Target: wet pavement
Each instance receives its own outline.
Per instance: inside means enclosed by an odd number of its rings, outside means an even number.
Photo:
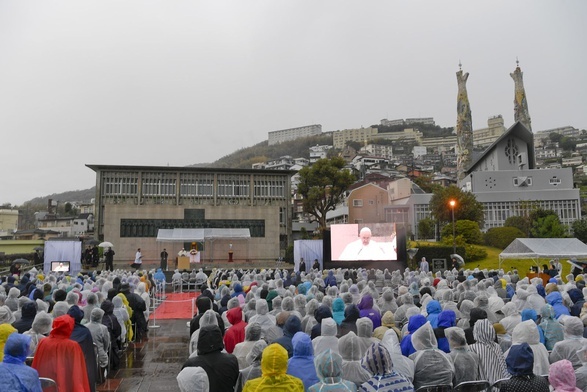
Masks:
[[[176,379],[182,365],[188,359],[189,329],[186,325],[187,320],[183,319],[175,320],[157,320],[156,324],[160,328],[149,328],[148,339],[141,342],[130,343],[121,361],[120,368],[109,376],[106,382],[97,387],[98,392],[124,392],[139,391],[143,392],[170,391],[180,391]],[[150,320],[149,325],[154,323]]]

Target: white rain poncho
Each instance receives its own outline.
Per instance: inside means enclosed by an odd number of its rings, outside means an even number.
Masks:
[[[370,373],[362,367],[360,362],[361,358],[360,344],[359,339],[354,332],[350,331],[339,339],[339,343],[338,345],[340,354],[343,360],[342,366],[343,370],[344,378],[354,383],[359,386],[371,377]]]
[[[402,355],[401,349],[397,335],[394,330],[390,330],[386,331],[381,342],[381,343],[388,351],[392,360],[394,370],[408,379],[413,383],[415,369],[413,361],[409,358]]]
[[[316,356],[315,362],[316,372],[321,382],[315,384],[308,389],[309,392],[353,392],[357,390],[356,385],[352,382],[345,380],[342,368],[342,359],[339,354],[328,349],[321,354]]]
[[[455,384],[457,385],[466,381],[477,381],[479,378],[479,356],[469,350],[466,340],[464,330],[458,327],[450,327],[445,329],[445,335],[449,343],[450,351],[449,356],[451,359],[455,369]]]
[[[540,328],[531,320],[526,320],[515,327],[512,336],[512,345],[518,345],[522,343],[527,343],[532,349],[534,358],[533,373],[537,375],[544,375],[548,374],[549,366],[549,362],[548,353],[544,345],[540,341],[540,336],[537,328]],[[509,350],[503,355],[507,358]]]
[[[321,324],[321,335],[315,338],[312,342],[315,357],[328,349],[332,350],[334,353],[339,354],[337,333],[337,325],[335,321],[331,318],[323,318]]]
[[[495,341],[496,335],[495,330],[489,320],[485,319],[480,319],[474,324],[473,333],[476,343],[469,346],[470,350],[479,356],[479,373],[480,379],[486,380],[492,385],[498,380],[506,378],[510,378],[502,351],[499,345]]]
[[[471,301],[466,299],[461,302],[459,309],[461,316],[457,323],[457,326],[464,329],[469,328],[470,328],[469,319],[470,321],[470,312],[475,306],[475,304]]]
[[[235,347],[232,354],[236,356],[239,364],[239,369],[243,369],[250,365],[250,362],[247,361],[247,356],[251,351],[257,341],[261,339],[262,330],[260,324],[255,323],[251,324],[248,324],[245,329],[245,341],[238,343]]]
[[[44,311],[39,311],[36,315],[33,321],[31,329],[28,331],[24,332],[25,335],[29,335],[31,338],[30,351],[30,355],[34,356],[39,342],[49,334],[52,328],[53,318],[51,315]]]
[[[576,378],[576,387],[583,391],[587,390],[587,343],[585,343],[581,349],[576,352],[583,366],[575,370]]]
[[[306,314],[301,321],[302,327],[302,331],[309,335],[311,335],[312,328],[317,324],[316,318],[314,316],[316,310],[321,304],[315,299],[310,299],[306,304],[305,310]]]
[[[245,385],[247,381],[252,379],[257,378],[262,376],[261,365],[262,354],[263,350],[267,347],[267,343],[263,340],[259,340],[251,343],[254,343],[250,351],[247,356],[246,361],[250,365],[242,369],[240,369],[239,374],[235,388],[235,392],[241,392]]]
[[[515,327],[522,321],[520,313],[516,305],[512,302],[508,302],[503,306],[502,311],[505,317],[499,322],[502,324],[508,334],[511,335]]]
[[[263,334],[270,328],[276,324],[276,317],[270,314],[269,313],[268,302],[264,299],[258,299],[255,304],[255,308],[256,314],[250,318],[249,323],[256,323],[260,324]]]
[[[537,314],[540,314],[542,308],[546,303],[544,298],[538,294],[537,288],[533,285],[529,285],[526,290],[529,294],[526,300],[526,304],[525,308],[529,308],[535,310]]]
[[[90,317],[90,321],[86,326],[91,333],[94,344],[98,351],[98,359],[100,368],[105,368],[108,364],[108,351],[110,344],[110,334],[107,327],[101,323],[104,313],[102,309],[98,308],[94,308],[91,313]]]
[[[209,382],[207,374],[203,368],[199,367],[184,367],[181,371],[176,378],[181,392],[209,392]]]
[[[573,364],[573,368],[577,369],[582,366],[582,364],[576,352],[587,342],[587,339],[583,338],[583,323],[579,318],[572,316],[567,316],[563,318],[563,327],[565,339],[555,344],[549,358],[549,362],[552,363],[565,359],[569,360]]]
[[[361,357],[363,356],[369,347],[372,343],[376,343],[379,341],[372,337],[373,329],[373,322],[367,317],[362,317],[356,320],[357,333],[360,343]]]
[[[417,389],[422,386],[427,385],[447,385],[452,384],[454,372],[454,367],[452,362],[447,354],[437,348],[437,341],[432,326],[428,320],[426,323],[412,334],[412,344],[417,351],[409,356],[414,362],[415,367],[414,382],[414,388]]]

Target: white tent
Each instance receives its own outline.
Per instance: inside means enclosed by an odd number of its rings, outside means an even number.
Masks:
[[[230,242],[238,240],[246,240],[246,249],[241,249],[239,257],[249,260],[249,250],[250,230],[247,228],[192,228],[188,229],[182,228],[175,228],[173,229],[158,229],[157,242],[201,242],[205,243],[205,257],[212,261],[214,258],[214,242],[219,241]],[[232,243],[229,243],[230,249],[232,249]],[[221,249],[227,249],[225,246]]]
[[[82,242],[76,239],[77,240],[49,240],[44,243],[44,265],[43,272],[48,273],[51,269],[51,263],[58,261],[60,262],[65,261],[70,263],[70,269],[69,271],[70,275],[75,276],[81,269]]]
[[[499,258],[500,267],[503,259],[533,259],[536,263],[538,259],[543,258],[576,259],[582,259],[587,258],[587,245],[576,238],[517,238],[500,253]]]

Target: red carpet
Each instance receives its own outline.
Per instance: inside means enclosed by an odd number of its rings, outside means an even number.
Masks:
[[[193,317],[192,308],[192,299],[197,297],[199,293],[190,292],[188,293],[170,293],[166,294],[166,299],[156,308],[155,312],[150,315],[149,319],[151,320],[155,317],[157,319],[184,319],[189,320]],[[196,311],[194,306],[194,312]]]

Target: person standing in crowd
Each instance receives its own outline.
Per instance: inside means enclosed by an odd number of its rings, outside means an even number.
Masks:
[[[141,250],[142,249],[138,248],[136,254],[135,252],[135,256],[134,263],[130,265],[133,268],[138,269],[141,267],[142,263],[142,255]]]
[[[169,254],[168,253],[165,248],[164,248],[162,252],[160,254],[160,267],[163,271],[167,271],[168,259]]]
[[[105,261],[105,267],[106,271],[114,271],[113,264],[113,260],[115,253],[115,252],[110,246],[107,251],[104,253]]]
[[[321,268],[320,269],[320,264],[318,260],[319,259],[315,259],[313,265],[312,264],[312,269],[320,270]]]
[[[429,264],[426,259],[426,257],[422,257],[419,267],[421,272],[429,273]]]
[[[301,258],[300,259],[299,268],[299,272],[306,272],[306,265],[303,257]]]

